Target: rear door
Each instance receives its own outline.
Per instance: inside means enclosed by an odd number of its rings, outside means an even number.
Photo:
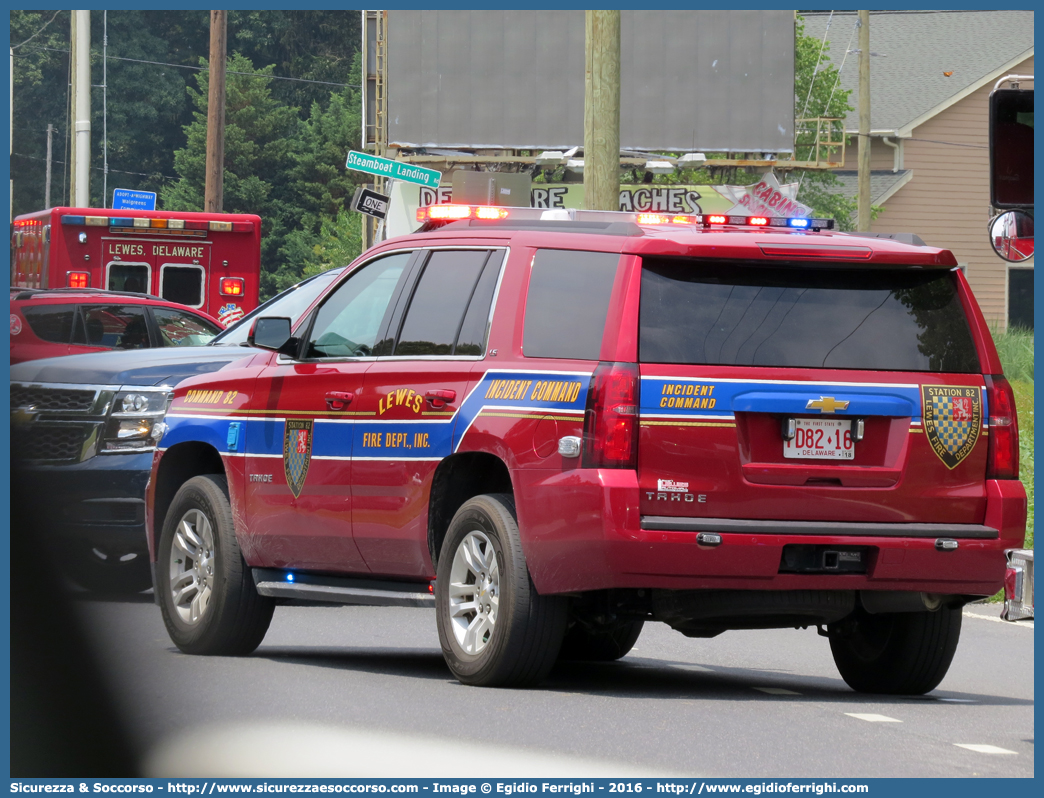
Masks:
[[[942,270],[767,267],[749,263],[647,258],[643,264],[640,316],[641,422],[639,467],[642,515],[814,521],[981,523],[985,514],[986,418],[984,383],[953,273]]]
[[[354,537],[371,571],[380,574],[431,578],[427,543],[427,499],[438,462],[451,453],[453,433],[460,405],[465,399],[475,363],[483,357],[492,301],[506,250],[492,247],[454,247],[427,250],[418,262],[416,276],[407,287],[392,318],[386,340],[379,345],[377,362],[367,371],[364,390],[358,402],[352,475]]]

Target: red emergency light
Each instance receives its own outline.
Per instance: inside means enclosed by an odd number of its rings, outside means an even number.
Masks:
[[[67,287],[79,289],[85,289],[90,287],[90,276],[89,272],[67,271]]]
[[[245,292],[245,282],[243,278],[225,277],[220,279],[219,288],[220,294],[224,296],[242,296]]]

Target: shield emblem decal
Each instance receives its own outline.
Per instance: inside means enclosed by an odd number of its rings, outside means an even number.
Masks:
[[[982,417],[981,390],[976,387],[922,386],[922,397],[924,430],[930,446],[943,463],[951,470],[961,463],[973,450],[980,434]]]
[[[296,498],[299,497],[304,485],[310,462],[312,449],[313,425],[313,420],[287,419],[285,425],[283,448],[284,469],[287,483]]]

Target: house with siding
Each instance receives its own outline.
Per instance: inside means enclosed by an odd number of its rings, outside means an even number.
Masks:
[[[1010,323],[1032,325],[1033,259],[1016,265],[1005,262],[992,250],[987,233],[991,212],[989,200],[988,97],[998,80],[1010,74],[1034,75],[1033,11],[870,11],[871,87],[871,202],[884,208],[870,228],[875,232],[912,232],[930,245],[952,249],[970,283],[987,319],[1002,327]],[[806,34],[829,44],[828,56],[836,67],[841,65],[840,88],[853,90],[849,103],[858,104],[858,54],[857,11],[847,12],[803,12]],[[844,123],[851,145],[846,147],[844,168],[836,172],[847,195],[856,196],[858,112],[852,110]]]

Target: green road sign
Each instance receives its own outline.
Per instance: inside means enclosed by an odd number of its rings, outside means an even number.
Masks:
[[[354,151],[349,151],[346,163],[346,168],[391,178],[434,188],[438,187],[442,175],[438,170],[417,166],[411,164],[382,157]]]

